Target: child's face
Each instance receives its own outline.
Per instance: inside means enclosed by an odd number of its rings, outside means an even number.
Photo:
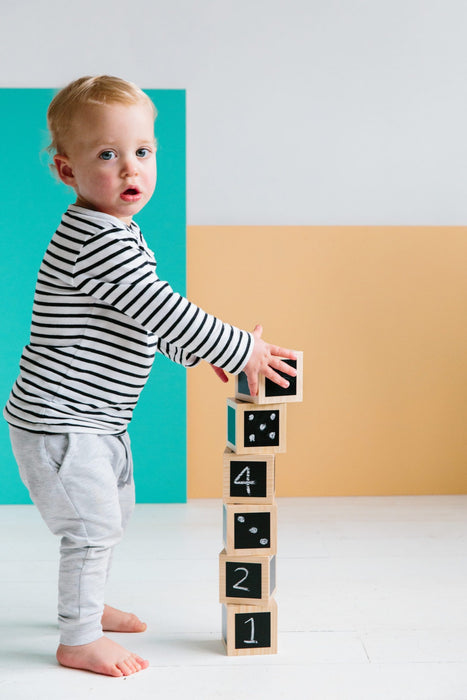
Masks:
[[[112,215],[128,224],[134,215],[140,211],[150,199],[155,189],[157,175],[153,116],[149,106],[143,103],[127,105],[117,103],[105,105],[88,105],[75,116],[66,144],[66,155],[57,154],[54,159],[60,178],[76,190],[78,205]]]

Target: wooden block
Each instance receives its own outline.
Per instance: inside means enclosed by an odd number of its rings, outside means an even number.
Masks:
[[[222,605],[222,633],[227,655],[232,656],[269,654],[277,654],[277,603],[272,597],[267,606],[229,605]]]
[[[303,401],[303,351],[294,351],[297,356],[297,360],[291,360],[284,358],[280,358],[285,362],[297,370],[297,377],[291,377],[285,373],[277,372],[289,381],[289,387],[284,389],[262,375],[259,376],[258,396],[250,396],[246,374],[242,371],[236,378],[236,389],[235,398],[252,403],[265,405],[266,404],[297,402]]]
[[[246,556],[267,555],[277,554],[277,508],[276,504],[265,505],[257,504],[248,505],[224,504],[223,509],[223,520],[224,546],[228,555]]]
[[[246,403],[233,398],[227,398],[227,446],[237,454],[269,454],[282,453],[286,451],[286,404],[276,404],[262,407],[252,403]]]
[[[274,502],[275,490],[275,456],[270,454],[262,455],[255,454],[247,455],[237,454],[226,448],[224,452],[223,465],[223,503],[253,503],[270,504]]]
[[[260,605],[267,604],[275,589],[276,583],[276,555],[247,557],[229,556],[224,549],[219,556],[219,595],[221,603]]]

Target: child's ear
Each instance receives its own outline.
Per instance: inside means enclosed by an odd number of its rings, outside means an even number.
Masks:
[[[75,180],[72,168],[69,160],[67,156],[59,154],[56,154],[53,158],[56,170],[61,181],[68,185],[73,187],[75,184]]]

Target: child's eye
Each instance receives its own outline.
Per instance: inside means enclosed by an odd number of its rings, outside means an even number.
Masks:
[[[103,160],[110,160],[114,158],[115,157],[115,153],[112,151],[104,151],[98,156]]]
[[[142,158],[146,157],[149,155],[150,151],[148,148],[141,148],[136,151],[136,153],[137,157]]]

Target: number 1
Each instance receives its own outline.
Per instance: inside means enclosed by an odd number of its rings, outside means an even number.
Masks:
[[[247,620],[246,620],[244,624],[252,623],[251,624],[251,632],[250,639],[246,640],[243,640],[243,643],[248,644],[258,644],[257,640],[254,639],[255,633],[255,629],[254,618],[252,617]]]

